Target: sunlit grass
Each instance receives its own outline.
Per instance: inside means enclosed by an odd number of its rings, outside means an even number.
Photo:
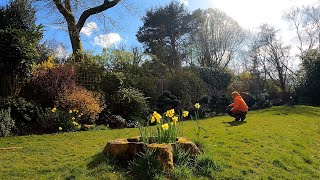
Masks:
[[[220,164],[221,170],[214,173],[216,177],[222,179],[277,179],[281,178],[294,179],[320,179],[320,108],[304,106],[278,107],[248,113],[247,123],[231,123],[232,118],[225,116],[201,120],[200,124],[209,132],[202,131],[200,139],[205,145],[205,152]],[[48,135],[0,138],[0,147],[23,147],[23,149],[0,151],[0,179],[118,179],[124,179],[127,175],[120,169],[107,162],[101,151],[109,140],[117,138],[137,136],[139,133],[137,129],[124,129],[120,130],[104,130]],[[195,121],[189,121],[184,123],[184,133],[186,137],[193,140],[197,139]]]

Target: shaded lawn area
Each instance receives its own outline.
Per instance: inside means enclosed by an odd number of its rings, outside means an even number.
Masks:
[[[205,150],[221,167],[220,171],[215,172],[215,176],[220,179],[277,179],[281,178],[290,179],[320,179],[320,108],[305,106],[297,106],[293,107],[277,107],[253,112],[249,112],[246,122],[233,122],[231,117],[224,116],[201,120],[201,124],[208,132],[201,131],[201,140],[205,145]],[[125,179],[126,174],[122,171],[107,163],[101,152],[110,139],[138,136],[138,129],[123,129],[121,130],[102,130],[46,135],[0,138],[0,147],[23,147],[23,149],[0,151],[0,179]],[[196,122],[187,120],[184,124],[184,136],[196,141]],[[202,177],[193,177],[200,179]]]

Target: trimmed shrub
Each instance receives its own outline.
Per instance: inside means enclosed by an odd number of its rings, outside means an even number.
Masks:
[[[184,70],[171,75],[168,79],[168,90],[173,94],[177,96],[177,98],[181,100],[181,108],[187,109],[191,107],[194,103],[201,99],[208,91],[207,85],[205,83],[199,76],[198,73],[194,72],[193,71],[188,69],[184,69]]]
[[[13,119],[11,117],[10,111],[11,111],[9,107],[8,109],[4,110],[6,109],[1,109],[0,112],[0,137],[5,137],[10,135],[12,127],[13,128],[15,124],[15,123]]]
[[[164,91],[162,95],[158,97],[157,107],[163,111],[164,112],[169,109],[173,109],[177,108],[180,104],[181,103],[177,98],[174,94],[173,96],[169,91]]]
[[[122,116],[127,119],[131,116],[135,116],[140,117],[138,116],[143,116],[148,112],[149,106],[148,108],[147,98],[139,90],[132,88],[120,88],[120,89],[117,93],[117,95],[114,102],[111,102],[110,107],[112,114],[117,114]]]
[[[104,106],[103,102],[102,97],[99,93],[94,93],[82,87],[76,86],[75,86],[71,89],[66,89],[59,95],[59,99],[56,102],[57,107],[61,108],[65,110],[75,110],[79,111],[83,114],[81,122],[86,123],[94,123],[99,113],[103,110]]]
[[[137,123],[129,120],[124,119],[122,116],[118,115],[113,115],[109,112],[110,111],[105,109],[104,111],[99,114],[99,118],[96,120],[96,124],[99,125],[105,125],[112,129],[117,128],[132,128],[137,127]]]

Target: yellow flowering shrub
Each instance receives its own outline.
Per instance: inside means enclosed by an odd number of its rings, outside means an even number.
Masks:
[[[70,109],[69,113],[77,112],[81,112],[81,116],[83,116],[83,118],[90,118],[93,123],[97,116],[102,110],[103,110],[104,106],[101,95],[97,93],[94,93],[82,87],[76,86],[75,87],[69,90],[65,90],[59,97],[57,104],[61,107],[65,109]],[[78,116],[80,119],[79,115]]]

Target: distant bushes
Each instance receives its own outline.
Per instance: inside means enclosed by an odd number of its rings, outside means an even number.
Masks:
[[[0,109],[0,137],[5,137],[10,135],[12,127],[13,128],[15,124],[15,123],[13,119],[11,117],[11,112],[10,108],[6,109]]]

